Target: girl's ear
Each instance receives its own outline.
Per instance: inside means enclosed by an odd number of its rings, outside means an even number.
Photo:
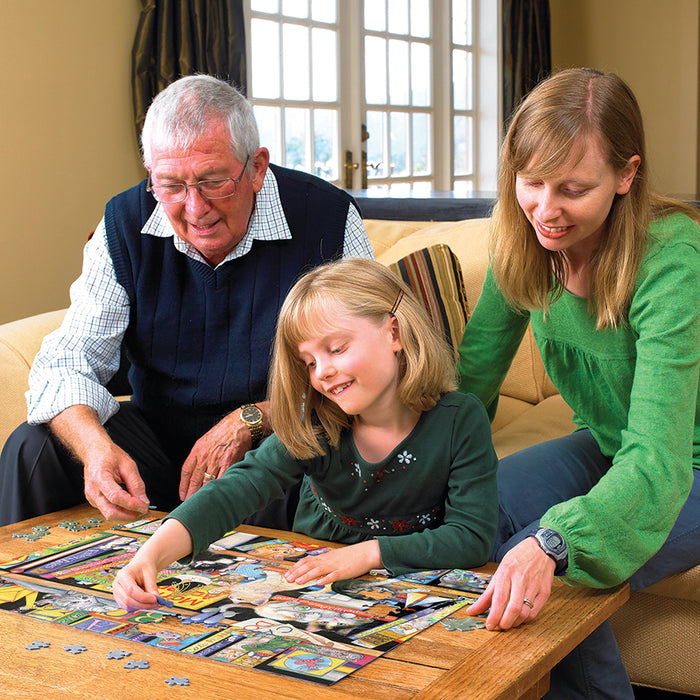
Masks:
[[[392,314],[389,319],[390,325],[391,340],[394,353],[403,350],[403,345],[401,341],[398,322],[397,318]]]
[[[641,157],[638,155],[633,155],[622,169],[620,172],[620,179],[616,193],[622,195],[626,194],[630,189],[638,169],[641,162]]]

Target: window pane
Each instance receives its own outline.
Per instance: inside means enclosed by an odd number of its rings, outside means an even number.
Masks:
[[[282,9],[283,14],[293,17],[302,18],[308,18],[308,0],[283,0]]]
[[[270,160],[276,163],[282,163],[282,150],[280,145],[281,125],[280,108],[256,105],[254,105],[254,113],[258,127],[260,139],[260,145],[268,148],[270,152]]]
[[[385,177],[387,173],[387,159],[385,155],[385,131],[386,117],[385,113],[376,111],[368,111],[366,115],[369,138],[366,143],[368,167],[368,178]]]
[[[270,13],[274,13],[278,12],[279,5],[278,0],[251,0],[251,10]]]
[[[408,0],[388,0],[388,30],[393,33],[407,35],[409,31],[408,21],[409,15]]]
[[[314,173],[327,180],[336,180],[338,176],[338,112],[334,110],[315,109],[314,114]]]
[[[429,149],[430,125],[430,115],[422,113],[413,114],[413,175],[419,175],[424,176],[432,171],[431,167]]]
[[[271,21],[256,19],[251,19],[252,72],[252,98],[277,98],[281,96],[280,90],[279,57],[280,52],[278,23]]]
[[[473,172],[473,150],[472,127],[472,118],[465,116],[454,116],[454,175],[471,175]]]
[[[298,108],[286,108],[285,113],[285,165],[290,168],[311,172],[309,159],[310,145],[309,110]]]
[[[467,110],[472,109],[472,86],[471,82],[472,56],[471,52],[457,49],[453,51],[453,101],[455,110]]]
[[[387,104],[387,80],[386,57],[386,40],[377,37],[367,36],[365,39],[365,88],[366,102],[369,104]]]
[[[364,25],[366,30],[383,31],[386,29],[386,13],[385,0],[365,0],[364,5]]]
[[[471,20],[472,15],[471,6],[471,0],[453,0],[452,5],[452,40],[454,44],[465,46],[472,44]]]
[[[337,33],[333,30],[312,28],[313,86],[313,100],[328,102],[336,100],[338,95],[337,76],[337,56],[336,41]]]
[[[320,22],[332,23],[336,22],[336,0],[312,0],[311,10],[312,20]]]
[[[411,44],[411,103],[415,106],[431,106],[431,50],[429,45],[421,43],[415,42]]]
[[[408,113],[390,113],[390,132],[391,175],[397,177],[406,176],[410,174],[409,167],[409,159],[410,157],[408,139]]]
[[[283,86],[285,99],[307,100],[310,98],[309,71],[310,66],[309,47],[309,28],[291,24],[283,24],[284,81]]]
[[[407,105],[409,102],[409,74],[408,69],[409,65],[408,42],[391,39],[389,43],[389,88],[390,104]]]
[[[430,4],[429,0],[411,0],[411,13],[410,17],[411,23],[411,35],[417,37],[424,37],[426,38],[430,36]]]
[[[469,180],[456,180],[453,184],[453,189],[455,196],[460,197],[464,197],[474,191],[474,185],[473,181]]]

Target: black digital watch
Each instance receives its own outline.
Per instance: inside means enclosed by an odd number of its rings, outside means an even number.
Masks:
[[[555,575],[561,575],[565,573],[568,565],[568,552],[564,537],[554,530],[542,527],[531,530],[528,534],[536,539],[541,549],[555,561]]]

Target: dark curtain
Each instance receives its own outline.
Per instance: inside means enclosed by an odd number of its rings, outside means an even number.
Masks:
[[[506,127],[513,113],[527,93],[541,80],[548,76],[551,70],[550,14],[548,0],[503,0],[502,6],[503,26],[503,114]]]
[[[132,85],[134,116],[137,134],[140,135],[146,112],[154,96],[169,84],[180,77],[197,73],[209,74],[230,81],[245,94],[246,86],[245,27],[242,0],[141,0],[141,13],[132,51]]]

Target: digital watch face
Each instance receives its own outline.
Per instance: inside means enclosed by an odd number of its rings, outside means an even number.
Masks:
[[[546,544],[553,549],[557,550],[562,547],[563,542],[562,538],[556,533],[553,533],[546,538]]]

